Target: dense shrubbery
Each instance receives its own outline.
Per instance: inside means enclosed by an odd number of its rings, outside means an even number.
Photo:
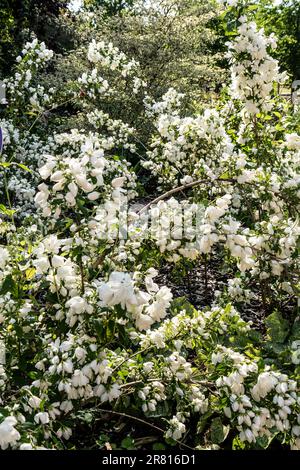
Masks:
[[[267,36],[245,17],[238,18],[236,35],[227,47],[232,72],[230,85],[214,108],[189,116],[181,110],[182,95],[171,88],[158,101],[150,95],[140,65],[110,43],[91,41],[86,51],[85,70],[63,88],[44,89],[39,80],[41,69],[53,59],[53,53],[36,40],[26,45],[17,60],[15,74],[6,81],[7,103],[1,124],[5,143],[1,159],[0,336],[1,343],[0,372],[0,448],[74,448],[78,443],[73,434],[82,419],[92,424],[108,413],[125,413],[160,428],[168,445],[187,445],[194,448],[264,448],[280,443],[295,449],[300,449],[300,407],[299,384],[300,345],[299,300],[299,163],[300,139],[290,105],[278,97],[276,84],[286,80],[271,55],[277,39]],[[161,267],[167,263],[179,270],[199,262],[209,266],[219,259],[228,284],[215,291],[213,302],[198,310],[185,299],[174,297],[169,287],[155,281]],[[148,151],[140,155],[137,129],[101,109],[101,102],[118,100],[120,86],[143,106],[143,118],[152,131]],[[137,169],[129,162],[138,160],[157,180],[162,195],[148,207],[135,208],[140,188]],[[241,317],[258,304],[264,316],[260,332]],[[57,130],[57,116],[50,113],[71,102],[74,114],[58,117],[64,131]],[[103,445],[95,430],[86,446]]]

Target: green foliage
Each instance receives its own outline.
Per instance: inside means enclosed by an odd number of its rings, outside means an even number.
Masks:
[[[240,0],[238,4],[238,14],[235,8],[227,10],[215,21],[214,25],[220,35],[220,39],[219,46],[221,49],[225,47],[226,38],[234,36],[238,17],[242,15],[246,15],[254,20],[259,26],[263,28],[269,36],[272,32],[277,38],[277,47],[272,54],[279,62],[282,70],[288,71],[292,81],[300,78],[300,4],[299,0],[284,0],[274,3],[274,0]]]
[[[154,98],[160,97],[171,87],[186,95],[184,103],[187,108],[192,109],[199,107],[200,101],[210,101],[220,87],[224,76],[224,70],[218,66],[219,55],[215,53],[214,46],[217,38],[209,23],[217,13],[213,2],[182,0],[171,2],[164,0],[159,9],[153,6],[142,6],[132,11],[125,10],[122,15],[107,16],[101,9],[95,9],[92,17],[85,18],[81,15],[73,17],[73,33],[78,46],[69,56],[59,56],[54,72],[45,78],[45,83],[49,87],[64,83],[79,75],[84,70],[85,64],[82,55],[82,47],[89,42],[92,35],[95,40],[110,41],[122,51],[139,62],[143,74],[142,78],[147,84],[147,93]],[[122,83],[115,83],[118,88],[118,98],[101,98],[101,107],[113,117],[122,119],[140,130],[139,139],[145,142],[152,128],[145,118],[141,101],[139,96],[133,96],[129,89]]]
[[[214,444],[221,444],[226,438],[228,434],[229,430],[229,426],[224,426],[220,417],[213,419],[211,425],[210,431],[211,435],[211,439]]]
[[[68,15],[66,11],[67,2],[55,0],[24,0],[21,2],[17,0],[2,0],[0,10],[0,28],[1,32],[0,43],[0,77],[7,74],[10,70],[16,57],[22,49],[25,41],[29,40],[33,32],[41,41],[45,41],[47,45],[57,52],[61,52],[73,46],[72,33],[70,26],[67,19]],[[63,20],[65,14],[67,15],[65,20]]]
[[[266,318],[266,325],[268,329],[268,334],[271,340],[272,341],[276,343],[283,343],[285,340],[289,332],[289,324],[288,320],[284,319],[280,313],[279,311],[275,310],[273,313]]]
[[[116,15],[119,14],[125,10],[132,8],[136,0],[85,0],[84,3],[85,7],[88,9],[94,10],[99,8],[104,9],[105,13],[110,16]]]
[[[274,57],[278,59],[282,70],[286,70],[290,75],[293,81],[300,78],[300,2],[297,0],[293,1],[289,0],[283,0],[274,5],[273,0],[259,0],[257,7],[256,21],[265,28],[266,34],[274,33],[278,39],[278,44],[277,48],[274,52]]]

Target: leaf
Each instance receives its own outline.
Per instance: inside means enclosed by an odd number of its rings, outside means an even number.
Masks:
[[[103,322],[99,319],[94,319],[93,324],[94,327],[97,335],[98,335],[99,339],[103,340],[104,335],[104,331]]]
[[[161,417],[165,417],[169,415],[171,411],[169,403],[166,401],[162,402],[159,402],[157,405],[155,410],[153,411],[149,411],[149,410],[144,414],[148,417],[156,417],[154,418]]]
[[[275,437],[274,435],[270,437],[264,436],[258,437],[256,441],[256,443],[258,446],[258,447],[263,449],[267,449],[274,438]]]
[[[84,412],[80,412],[78,417],[80,421],[84,422],[88,424],[91,424],[93,422],[94,418],[93,414],[89,412],[83,411]]]
[[[166,448],[164,444],[160,443],[154,443],[152,447],[153,450],[165,450]]]
[[[3,283],[0,290],[0,294],[3,295],[4,295],[9,292],[13,294],[14,298],[18,296],[18,287],[12,276],[13,275],[7,275]]]
[[[222,422],[220,417],[218,417],[212,420],[212,422],[210,432],[211,430],[211,439],[214,444],[219,444],[223,442],[226,438],[229,432],[229,426],[224,426]]]
[[[32,380],[36,380],[38,375],[37,371],[31,371],[27,373],[28,377]]]
[[[196,311],[192,304],[189,303],[185,298],[186,297],[179,297],[175,299],[174,299],[171,304],[171,308],[172,312],[176,313],[180,311],[185,310],[188,315],[191,315]]]
[[[121,443],[121,447],[126,449],[130,450],[134,449],[134,439],[128,436],[129,437],[124,438]]]
[[[197,424],[197,434],[201,434],[204,430],[208,420],[212,414],[212,413],[213,412],[209,411],[207,412],[201,416]]]
[[[35,275],[36,271],[36,269],[32,267],[33,268],[29,268],[25,271],[25,275],[27,280],[31,280]]]
[[[26,165],[19,163],[17,163],[17,166],[26,171],[31,172],[31,171]]]
[[[7,208],[2,204],[0,204],[0,213],[1,213],[10,217],[17,211],[13,210]]]
[[[268,316],[266,320],[267,332],[272,342],[283,343],[285,340],[288,334],[289,330],[289,322],[281,316],[281,315],[278,311],[274,311],[271,315]]]
[[[300,317],[297,317],[294,322],[292,328],[291,333],[291,337],[288,339],[292,341],[296,340],[300,340]]]
[[[245,443],[242,441],[240,439],[237,435],[233,440],[232,443],[232,450],[244,450],[245,448]]]
[[[115,332],[115,324],[116,324],[114,320],[113,319],[109,319],[106,326],[106,341],[110,341],[114,338]]]

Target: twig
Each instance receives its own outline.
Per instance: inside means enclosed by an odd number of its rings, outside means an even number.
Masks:
[[[7,179],[5,171],[4,172],[4,181],[5,191],[9,207],[9,208],[11,212],[11,218],[13,225],[14,223],[14,212],[11,201],[9,193],[9,191]]]
[[[112,373],[119,369],[123,364],[137,355],[142,353],[153,347],[153,345],[151,345],[151,346],[138,351],[130,356],[126,358],[117,365],[112,371]]]
[[[164,434],[165,430],[157,426],[142,419],[122,412],[118,412],[97,407],[97,411],[98,410],[104,413],[108,413],[127,418],[132,419],[141,423],[145,425],[147,425],[160,432]],[[190,449],[190,450],[194,450],[195,449],[185,444],[181,441],[174,440],[184,447]]]
[[[73,97],[63,102],[58,104],[47,110],[47,109],[42,110],[37,116],[36,118],[28,130],[28,132],[30,132],[37,122],[43,115],[43,114],[51,112],[64,105],[74,100],[75,98]]]

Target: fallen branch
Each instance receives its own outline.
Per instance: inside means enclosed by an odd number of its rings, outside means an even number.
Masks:
[[[235,179],[226,179],[218,178],[214,180],[199,180],[189,183],[183,185],[172,189],[156,198],[152,201],[143,207],[138,213],[139,214],[140,214],[147,210],[151,205],[155,204],[164,199],[176,193],[193,187],[198,185],[205,184],[211,184],[215,181],[227,183],[235,183],[238,181]]]

